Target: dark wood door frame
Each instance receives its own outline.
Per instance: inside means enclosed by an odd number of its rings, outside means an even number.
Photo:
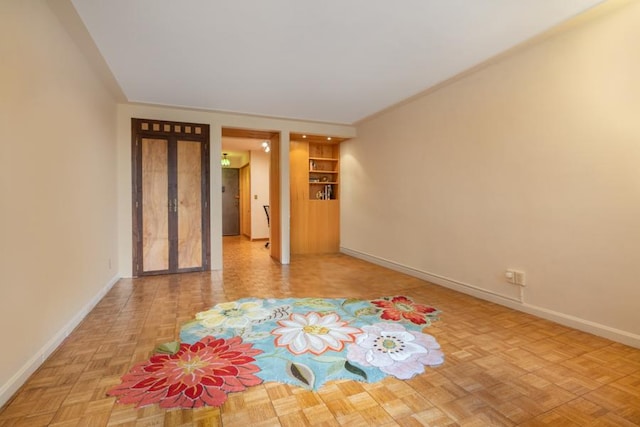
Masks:
[[[209,125],[189,123],[132,118],[132,179],[133,259],[132,266],[133,276],[209,270],[211,265],[210,222],[210,206]],[[169,144],[168,159],[169,165],[175,166],[177,162],[177,141],[191,141],[201,143],[201,211],[202,267],[178,269],[178,236],[177,215],[169,215],[169,266],[168,270],[144,272],[142,246],[143,219],[142,210],[142,138],[157,139],[166,139]],[[168,193],[174,195],[177,191],[177,178],[175,174],[169,174]]]

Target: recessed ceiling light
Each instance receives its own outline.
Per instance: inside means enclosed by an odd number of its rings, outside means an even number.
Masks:
[[[307,138],[307,136],[306,135],[302,135],[302,138]]]
[[[332,138],[331,137],[327,137],[327,139],[329,142]]]

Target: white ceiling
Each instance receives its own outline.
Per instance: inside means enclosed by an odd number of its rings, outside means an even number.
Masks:
[[[71,0],[129,101],[326,122],[351,124],[444,81],[592,7],[602,0],[324,0],[320,1],[300,0]]]

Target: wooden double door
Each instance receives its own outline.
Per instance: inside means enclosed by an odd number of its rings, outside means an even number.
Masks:
[[[209,270],[210,266],[209,184],[209,125],[138,119],[132,119],[133,249],[133,276]]]

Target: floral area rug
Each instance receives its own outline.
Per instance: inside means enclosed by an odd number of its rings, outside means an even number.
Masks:
[[[328,381],[342,379],[375,382],[389,375],[404,380],[424,372],[425,367],[441,365],[444,361],[444,356],[435,338],[421,331],[440,314],[437,309],[402,296],[394,296],[371,300],[306,298],[270,299],[249,298],[218,304],[209,310],[195,314],[195,319],[181,327],[180,342],[162,344],[150,359],[135,366],[123,377],[121,384],[109,390],[108,395],[117,396],[120,403],[131,403],[139,407],[158,403],[162,408],[220,406],[227,400],[227,393],[240,391],[263,382],[282,382],[316,390]]]

